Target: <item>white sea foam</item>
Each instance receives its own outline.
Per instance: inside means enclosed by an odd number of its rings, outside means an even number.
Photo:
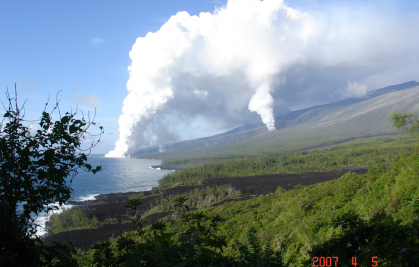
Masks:
[[[58,214],[65,210],[69,209],[75,205],[69,204],[64,204],[60,206],[59,207],[58,203],[54,203],[54,204],[47,205],[51,207],[53,206],[58,206],[58,210],[57,208],[48,212],[43,212],[39,214],[34,223],[37,225],[37,235],[41,237],[45,237],[47,233],[45,228],[46,224],[49,220],[51,215],[54,214]]]
[[[48,222],[52,214],[58,214],[65,210],[69,209],[74,206],[73,204],[69,204],[67,203],[60,206],[59,207],[58,203],[54,203],[54,204],[47,205],[51,207],[53,206],[57,206],[59,208],[48,212],[43,212],[39,214],[35,221],[35,223],[37,226],[37,235],[43,237],[47,234],[45,227],[46,222]],[[97,195],[100,195],[98,194],[88,194],[88,195],[80,197],[73,199],[73,201],[83,201],[94,200]]]
[[[89,194],[87,195],[82,197],[78,197],[75,199],[73,200],[76,201],[82,201],[95,200],[96,196],[100,195],[98,194]]]
[[[161,168],[159,167],[156,168],[152,166],[147,167],[154,170],[161,170]]]

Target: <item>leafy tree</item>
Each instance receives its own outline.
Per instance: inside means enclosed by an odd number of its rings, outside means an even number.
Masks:
[[[183,209],[183,213],[185,213],[187,209],[188,210],[189,210],[189,206],[185,204],[188,199],[186,196],[180,196],[174,199],[175,205],[175,207],[181,207]]]
[[[277,267],[285,266],[282,259],[282,254],[278,251],[274,251],[270,242],[267,243],[263,249],[261,242],[258,239],[255,234],[255,230],[251,229],[247,234],[248,244],[247,246],[240,246],[240,262],[243,264],[241,265],[266,267],[269,266],[279,266]]]
[[[393,124],[393,127],[397,129],[402,132],[412,133],[416,133],[419,129],[419,118],[418,114],[408,113],[395,113],[389,112],[391,117],[390,118]]]
[[[25,119],[24,104],[19,108],[16,89],[15,85],[15,97],[10,96],[8,90],[6,93],[8,106],[3,105],[5,111],[0,127],[0,266],[8,266],[19,265],[28,266],[40,264],[40,255],[36,248],[36,230],[33,216],[45,211],[49,211],[54,208],[46,205],[53,203],[63,204],[69,199],[72,191],[71,184],[79,169],[95,173],[101,169],[101,165],[94,168],[86,162],[91,149],[99,142],[104,127],[99,127],[100,131],[94,138],[88,149],[82,149],[81,144],[86,135],[90,135],[89,129],[95,125],[94,117],[92,121],[88,115],[87,120],[83,115],[81,119],[76,118],[77,112],[67,112],[62,116],[59,107],[58,99],[49,114],[46,110],[49,100],[46,104],[35,133],[31,134],[31,126]],[[52,118],[53,112],[58,112],[59,120],[54,122]]]

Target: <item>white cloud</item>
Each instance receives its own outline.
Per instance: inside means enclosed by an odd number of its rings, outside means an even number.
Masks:
[[[362,96],[368,88],[366,84],[388,85],[409,80],[419,67],[419,20],[414,21],[392,15],[391,10],[385,13],[382,6],[359,6],[362,2],[340,9],[335,6],[326,4],[314,15],[288,7],[282,0],[229,0],[226,6],[216,9],[213,14],[204,12],[194,17],[185,12],[180,12],[170,18],[158,31],[137,39],[129,55],[132,61],[129,71],[130,77],[127,83],[128,94],[123,103],[123,114],[119,119],[119,139],[114,150],[109,155],[119,157],[130,153],[143,146],[172,142],[180,139],[186,126],[199,124],[208,129],[230,129],[241,124],[261,120],[270,128],[274,128],[274,115],[279,115],[289,108],[295,109],[337,100],[349,96]],[[175,120],[184,127],[170,125],[170,120]]]
[[[105,40],[101,38],[95,37],[97,38],[93,38],[90,40],[90,44],[93,46],[98,46],[102,44]]]
[[[367,94],[368,90],[368,86],[364,84],[360,84],[355,81],[348,81],[348,85],[343,93],[346,97],[353,97],[358,98],[365,97]]]
[[[36,134],[38,130],[41,130],[40,126],[38,125],[39,124],[33,123],[28,126],[28,127],[30,131],[30,133],[32,136]]]
[[[93,93],[90,95],[82,95],[79,93],[75,93],[70,96],[75,102],[79,104],[90,105],[100,105],[101,103],[101,102],[98,97],[95,93]]]

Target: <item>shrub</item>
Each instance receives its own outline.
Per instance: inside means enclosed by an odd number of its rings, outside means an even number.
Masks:
[[[76,229],[82,229],[93,228],[99,226],[99,222],[96,217],[89,219],[81,208],[75,207],[71,207],[73,208],[65,210],[60,213],[51,215],[49,222],[51,226],[52,230],[51,234],[56,234],[60,232],[65,231]]]

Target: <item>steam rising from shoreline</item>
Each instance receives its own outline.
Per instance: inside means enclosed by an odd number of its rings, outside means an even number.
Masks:
[[[359,15],[353,24],[338,23],[331,18],[330,26],[320,22],[310,15],[286,6],[281,0],[229,0],[226,7],[215,10],[213,14],[203,12],[198,16],[191,16],[186,12],[180,12],[173,16],[156,32],[137,39],[130,53],[132,64],[129,68],[130,78],[127,84],[128,94],[123,103],[123,114],[119,119],[120,135],[114,150],[108,153],[107,157],[122,157],[131,155],[140,147],[164,144],[182,139],[182,134],[187,128],[216,129],[228,129],[252,121],[262,120],[269,130],[275,130],[275,116],[287,113],[289,107],[354,96],[365,94],[373,83],[369,78],[389,71],[390,59],[385,59],[383,55],[399,56],[393,48],[401,44],[387,37],[393,30],[372,14]],[[405,51],[412,51],[414,45],[404,45]],[[370,27],[364,23],[373,20]],[[371,49],[378,45],[380,49]],[[384,25],[381,30],[377,25]]]

